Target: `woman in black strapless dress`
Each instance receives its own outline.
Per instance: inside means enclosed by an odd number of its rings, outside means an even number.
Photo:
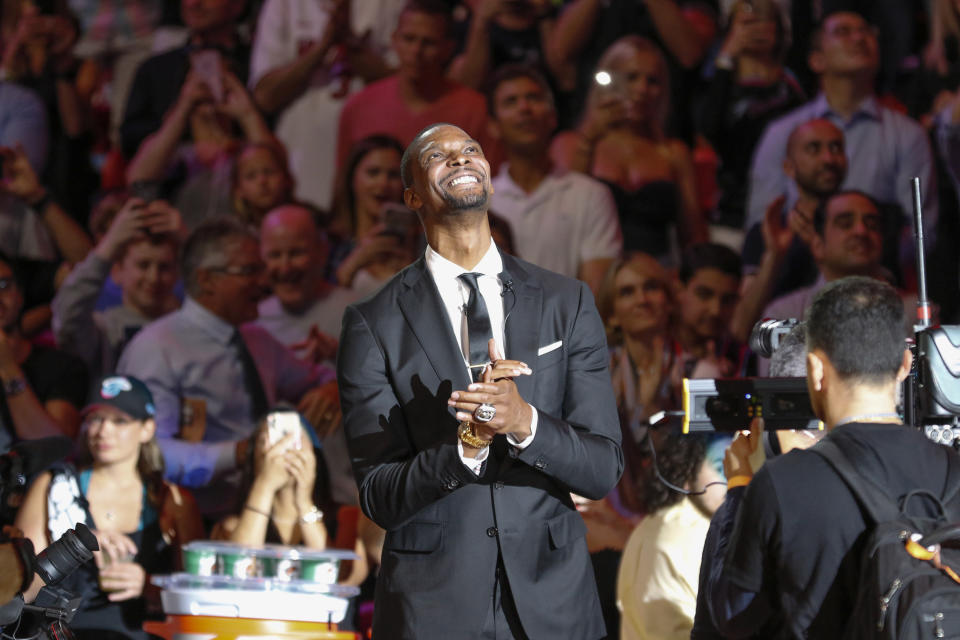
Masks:
[[[597,66],[597,80],[588,99],[587,112],[579,129],[558,134],[552,149],[555,161],[560,165],[588,173],[609,185],[617,204],[624,240],[624,252],[643,251],[668,264],[674,264],[679,247],[708,240],[706,222],[698,209],[691,152],[683,141],[667,137],[664,131],[669,99],[668,73],[663,54],[652,42],[638,36],[625,36],[606,49]]]

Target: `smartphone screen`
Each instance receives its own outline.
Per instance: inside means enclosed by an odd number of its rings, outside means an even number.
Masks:
[[[224,94],[224,90],[220,54],[216,50],[208,49],[194,53],[191,58],[193,70],[200,76],[203,81],[209,88],[213,96],[214,100],[218,103],[222,102]]]
[[[268,414],[267,419],[268,441],[270,445],[277,443],[289,434],[300,434],[302,428],[300,422],[300,417],[298,413],[294,411],[275,411]],[[290,448],[301,449],[301,437],[296,437]]]
[[[419,220],[417,214],[402,204],[389,203],[383,206],[382,212],[383,222],[385,226],[385,233],[396,236],[403,240],[407,239],[412,229],[418,224]]]

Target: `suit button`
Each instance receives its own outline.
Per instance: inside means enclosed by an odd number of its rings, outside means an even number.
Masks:
[[[497,536],[499,530],[495,527],[491,527],[486,530],[486,532],[487,536],[492,538],[493,537]]]
[[[451,479],[445,486],[446,489],[451,491],[459,487],[460,486],[460,482],[459,481],[455,479]]]
[[[498,490],[504,488],[504,483],[501,481],[495,481],[493,485],[495,490],[496,489]]]

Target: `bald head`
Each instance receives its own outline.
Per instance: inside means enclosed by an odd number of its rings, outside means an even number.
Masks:
[[[303,206],[295,204],[285,204],[271,210],[264,218],[261,225],[261,235],[277,227],[292,227],[308,233],[319,233],[320,230],[316,222],[312,211]]]
[[[302,206],[293,204],[278,207],[269,212],[261,224],[261,249],[271,287],[278,300],[287,311],[294,313],[304,310],[317,299],[323,289],[323,276],[329,252],[326,236],[317,224],[313,212]]]
[[[824,118],[817,118],[802,123],[794,128],[790,133],[787,142],[787,154],[789,155],[795,152],[799,144],[812,137],[823,138],[838,139],[842,142],[844,138],[842,131],[831,122]]]

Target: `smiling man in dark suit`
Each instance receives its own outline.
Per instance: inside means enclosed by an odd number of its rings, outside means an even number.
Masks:
[[[402,165],[406,204],[420,215],[429,245],[423,257],[396,276],[372,297],[346,309],[338,361],[344,423],[365,514],[387,530],[377,588],[374,622],[375,638],[545,638],[596,639],[605,633],[585,538],[585,527],[570,498],[571,493],[599,500],[615,485],[623,469],[619,427],[607,366],[607,351],[603,327],[587,285],[500,253],[492,241],[486,212],[491,191],[490,168],[478,143],[457,127],[438,123],[419,133],[404,154]]]

